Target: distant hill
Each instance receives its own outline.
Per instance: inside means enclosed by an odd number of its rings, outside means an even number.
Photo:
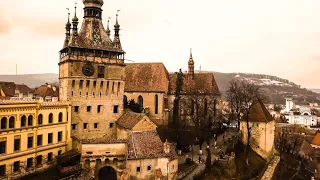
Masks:
[[[296,101],[299,102],[303,101],[305,99],[311,103],[315,102],[320,103],[320,89],[316,89],[308,90],[286,79],[279,78],[279,77],[261,74],[239,73],[227,73],[213,72],[215,79],[222,94],[224,95],[228,89],[229,83],[232,79],[244,79],[249,81],[255,84],[260,86],[265,93],[265,95],[269,97],[269,103],[284,104],[285,102],[285,98],[289,95],[293,96]],[[58,74],[50,73],[45,74],[37,74],[15,75],[0,75],[0,81],[5,81],[14,82],[18,84],[24,84],[32,88],[37,87],[46,83],[59,83]]]
[[[30,74],[12,75],[0,75],[0,81],[14,82],[18,84],[24,84],[30,87],[30,88],[34,88],[44,84],[47,83],[54,83],[59,82],[59,78],[58,74],[51,73],[48,73],[44,74]]]

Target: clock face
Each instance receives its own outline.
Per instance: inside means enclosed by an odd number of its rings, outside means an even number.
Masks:
[[[85,64],[82,69],[83,74],[86,76],[92,76],[94,73],[94,67],[90,64]]]

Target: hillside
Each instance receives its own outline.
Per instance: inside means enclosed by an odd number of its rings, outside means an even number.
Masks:
[[[303,101],[305,99],[311,102],[316,102],[320,103],[320,94],[313,92],[313,91],[302,88],[298,85],[288,80],[284,79],[274,76],[260,74],[240,73],[227,73],[213,72],[214,75],[219,88],[222,94],[224,95],[228,89],[229,83],[233,78],[238,79],[244,79],[249,81],[255,84],[260,86],[263,91],[264,91],[266,96],[269,97],[269,103],[284,104],[285,102],[285,98],[289,95],[293,95],[295,100],[299,101]],[[37,74],[15,75],[0,75],[0,81],[9,81],[14,82],[20,84],[25,84],[32,88],[42,85],[46,83],[58,83],[58,74],[52,74]]]

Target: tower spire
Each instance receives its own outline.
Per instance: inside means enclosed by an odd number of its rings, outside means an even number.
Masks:
[[[189,77],[193,78],[194,76],[194,63],[192,55],[192,50],[190,47],[190,57],[188,63],[188,73]]]
[[[72,27],[73,31],[73,32],[75,35],[78,31],[77,24],[78,26],[78,21],[79,19],[77,17],[77,12],[76,14],[77,10],[77,4],[75,1],[75,12],[74,16],[72,20],[73,28]]]
[[[120,27],[119,23],[118,22],[118,14],[120,10],[117,10],[116,19],[116,25],[115,23],[114,28],[115,32],[114,39],[113,43],[115,48],[122,50],[120,39],[119,35]]]
[[[110,38],[110,34],[111,32],[109,28],[109,20],[112,18],[108,17],[107,26],[107,30],[106,31],[109,38]]]
[[[65,27],[66,31],[65,35],[66,34],[65,42],[64,43],[64,47],[66,47],[68,45],[70,38],[71,22],[70,24],[70,13],[69,8],[65,8],[68,10],[68,19]]]

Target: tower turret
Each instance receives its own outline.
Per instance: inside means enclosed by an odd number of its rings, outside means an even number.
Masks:
[[[70,38],[70,33],[71,35],[70,30],[71,30],[70,15],[69,8],[67,8],[68,12],[68,19],[65,27],[66,31],[65,35],[66,34],[64,45],[63,47],[66,47],[68,45]]]
[[[76,5],[75,8],[75,12],[74,16],[72,20],[72,25],[73,25],[72,29],[72,33],[75,34],[79,33],[78,32],[78,27],[77,27],[79,22],[78,21],[79,19],[77,17],[77,13],[76,15],[77,9]]]
[[[188,63],[188,77],[189,75],[192,79],[194,76],[194,63],[192,55],[192,49],[190,49],[190,55]]]
[[[107,26],[106,32],[109,38],[110,38],[111,31],[110,31],[109,27],[109,23],[110,17],[108,17]]]
[[[113,42],[114,48],[121,50],[122,50],[120,38],[119,34],[120,28],[120,26],[118,22],[118,12],[121,10],[117,10],[116,19],[116,24],[114,26],[115,33],[114,37],[114,41]]]

